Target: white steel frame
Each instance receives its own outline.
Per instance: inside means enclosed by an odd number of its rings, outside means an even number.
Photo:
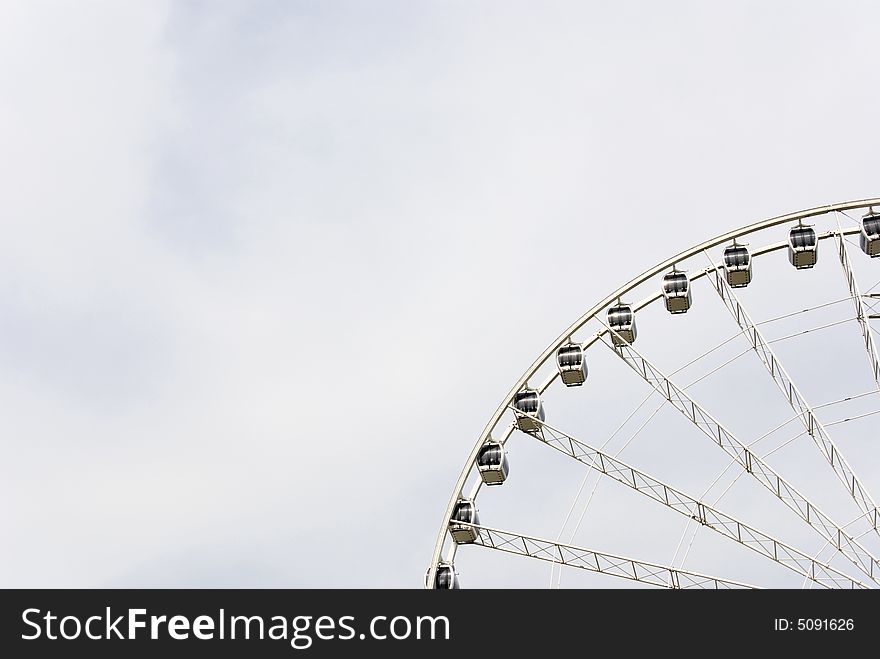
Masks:
[[[482,485],[481,478],[475,477],[469,491],[465,491],[468,481],[476,472],[476,460],[481,447],[491,439],[505,443],[513,431],[514,423],[499,427],[502,418],[518,392],[528,385],[528,381],[553,358],[559,347],[569,342],[574,334],[610,306],[633,290],[672,267],[710,249],[760,231],[813,217],[880,205],[880,197],[816,207],[763,220],[726,233],[681,252],[639,275],[598,302],[558,336],[538,357],[513,386],[491,417],[475,443],[460,473],[443,516],[432,556],[427,582],[433,588],[437,565],[443,562],[454,562],[457,545],[448,535],[448,526],[457,501],[462,498],[475,499]],[[787,483],[769,468],[763,473],[768,489],[778,490],[779,497],[785,488],[801,518],[822,530],[823,535],[872,579],[877,575],[877,560],[865,550],[840,526],[823,515],[794,489],[786,489]],[[851,295],[856,304],[866,342],[873,343],[860,295],[845,249],[841,247],[840,258],[848,279]],[[738,462],[754,475],[756,465],[764,465],[737,440],[728,444],[728,448],[739,457]],[[858,227],[817,234],[818,241],[836,237],[842,246],[844,236],[859,234]],[[754,250],[752,258],[788,247],[788,240]],[[688,276],[692,281],[717,271],[722,264],[715,264],[707,268],[693,272]],[[634,313],[662,297],[659,291],[633,306]],[[555,372],[534,389],[543,392],[554,382],[559,373]],[[610,331],[606,328],[583,343],[584,350]],[[880,376],[877,366],[877,352],[869,347],[876,375]],[[872,528],[877,528],[877,509],[874,505]],[[723,439],[718,442],[725,449]],[[853,496],[858,488],[853,486]]]
[[[721,299],[743,332],[750,340],[752,348],[760,360],[819,449],[863,514],[864,519],[879,537],[877,505],[833,441],[823,425],[779,360],[775,353],[724,277],[723,271],[716,270],[712,282]],[[855,285],[854,277],[848,269],[851,293]]]
[[[475,543],[488,548],[555,563],[671,589],[756,589],[752,585],[663,565],[655,564],[512,532],[478,525],[466,524],[481,531]]]
[[[751,450],[677,385],[630,345],[616,347],[604,340],[605,344],[619,356],[641,377],[686,417],[695,426],[732,458],[749,474],[846,557],[861,571],[873,581],[880,577],[880,561],[840,525],[835,522]]]
[[[841,572],[801,551],[670,485],[544,422],[539,422],[540,430],[528,433],[545,444],[665,506],[799,574],[807,579],[827,588],[866,588],[865,584]]]
[[[840,230],[836,236],[838,243],[838,253],[847,283],[848,289],[854,305],[857,319],[861,329],[864,341],[864,346],[867,352],[875,382],[880,388],[880,361],[878,361],[878,354],[869,320],[871,316],[867,311],[853,271],[847,250],[844,231]]]

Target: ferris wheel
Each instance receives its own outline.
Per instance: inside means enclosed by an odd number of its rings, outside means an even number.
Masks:
[[[880,588],[880,509],[870,490],[880,488],[880,358],[872,325],[880,312],[880,198],[875,198],[823,206],[771,218],[730,231],[672,256],[608,294],[561,333],[533,362],[505,397],[472,447],[444,512],[424,586],[447,590],[465,586],[533,586],[559,586],[563,575],[577,587],[650,586],[672,588],[738,588],[775,587]]]

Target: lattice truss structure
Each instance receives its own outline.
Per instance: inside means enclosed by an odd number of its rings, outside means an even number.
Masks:
[[[771,586],[715,576],[671,563],[667,564],[610,553],[597,546],[589,548],[483,524],[476,512],[477,497],[484,485],[502,485],[508,474],[505,446],[512,436],[528,436],[584,467],[599,480],[624,488],[685,519],[693,527],[715,535],[797,575],[806,587],[862,589],[880,587],[880,560],[867,539],[880,540],[880,509],[865,483],[829,431],[831,426],[871,417],[880,409],[829,423],[823,422],[817,410],[860,398],[880,404],[880,363],[874,337],[880,282],[863,288],[857,279],[853,259],[880,254],[880,219],[872,207],[880,207],[880,199],[868,199],[814,208],[769,219],[732,231],[669,258],[608,295],[569,327],[534,361],[502,402],[471,450],[447,505],[425,583],[426,587],[458,587],[455,559],[462,546],[486,549],[550,563],[553,571],[571,568],[657,587],[731,589]],[[579,386],[587,380],[587,355],[604,348],[638,376],[665,408],[676,410],[714,451],[721,451],[737,474],[763,488],[765,495],[779,502],[821,549],[807,550],[721,508],[719,503],[666,482],[645,468],[625,462],[602,444],[590,443],[546,419],[541,397],[553,386]],[[874,389],[817,406],[810,404],[775,348],[778,343],[841,324],[854,319]],[[639,349],[635,323],[638,313],[651,305],[663,304],[671,314],[684,314],[691,307],[693,283],[705,277],[739,332],[672,373],[666,373]],[[692,386],[750,351],[791,411],[790,419],[762,437],[745,441],[724,425],[689,391]],[[761,283],[751,281],[753,260],[784,250],[797,270],[814,267],[820,245],[833,244],[844,282],[842,299],[816,301],[812,307],[756,322],[736,290]],[[806,436],[830,475],[823,488],[836,486],[851,504],[853,514],[840,521],[839,512],[823,511],[807,486],[795,487],[782,465],[770,466],[768,456],[801,436]],[[764,334],[767,323],[850,301],[855,316],[772,340]],[[748,341],[746,350],[687,386],[676,382],[675,375],[735,339]],[[755,447],[759,441],[791,423],[803,427],[801,433],[767,454]],[[778,240],[750,250],[743,240],[775,235]],[[623,300],[642,289],[648,293],[641,301],[627,304]],[[724,249],[721,260],[714,260],[710,251]],[[826,225],[824,229],[805,224],[807,219]],[[880,259],[870,262],[880,278]],[[645,429],[653,413],[630,439]],[[623,421],[628,422],[647,399]]]

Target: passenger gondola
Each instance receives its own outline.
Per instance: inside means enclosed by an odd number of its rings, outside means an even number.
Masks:
[[[860,245],[863,251],[872,258],[880,256],[880,214],[876,214],[871,207],[868,213],[861,219]]]
[[[664,297],[667,310],[673,314],[679,314],[686,313],[691,306],[692,302],[692,297],[690,281],[688,275],[684,272],[673,269],[674,270],[664,276],[662,284],[662,293]]]
[[[559,348],[557,352],[557,365],[562,380],[565,385],[569,387],[582,385],[586,380],[588,372],[584,349],[579,344],[568,344]]]
[[[479,535],[479,529],[475,526],[470,525],[479,525],[479,518],[474,501],[467,499],[461,499],[457,503],[450,521],[449,526],[450,532],[456,543],[463,544],[467,544],[475,542]]]
[[[624,304],[618,301],[618,304],[609,309],[607,315],[608,326],[613,330],[612,335],[612,341],[615,346],[619,346],[634,343],[637,336],[637,332],[633,309],[629,304]]]
[[[513,405],[516,411],[515,415],[518,428],[523,431],[528,432],[539,430],[541,426],[540,422],[544,421],[545,417],[544,409],[538,391],[533,389],[526,389],[514,395]]]
[[[435,573],[434,588],[438,590],[453,589],[459,589],[460,587],[457,574],[456,573],[454,567],[451,563],[440,563],[437,567]],[[429,569],[428,574],[431,574]]]
[[[818,249],[818,242],[815,230],[811,227],[801,223],[790,230],[788,252],[790,263],[798,269],[806,269],[811,268],[817,263]]]
[[[503,483],[507,478],[509,471],[509,464],[507,456],[503,446],[500,442],[490,440],[481,447],[477,460],[477,464],[478,470],[483,481],[487,485],[498,485]]]
[[[739,288],[747,286],[751,282],[752,276],[752,260],[748,248],[735,242],[734,244],[726,248],[723,255],[723,262],[726,279],[729,286],[733,288]]]

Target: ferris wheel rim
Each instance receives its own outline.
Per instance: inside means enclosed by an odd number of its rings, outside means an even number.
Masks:
[[[529,381],[560,347],[570,341],[571,336],[601,312],[633,290],[672,267],[717,246],[763,231],[786,223],[795,222],[802,224],[805,219],[834,213],[880,206],[880,197],[875,197],[824,205],[772,217],[726,232],[683,251],[646,270],[592,306],[567,328],[536,358],[510,390],[484,427],[463,466],[449,501],[437,536],[431,561],[426,577],[426,586],[432,589],[438,566],[452,561],[457,543],[452,541],[450,558],[444,559],[443,549],[446,544],[449,526],[458,503],[466,496],[464,488],[476,462],[481,448],[492,439],[491,435],[517,394],[527,386]],[[784,248],[786,243],[778,243],[757,251],[755,256]],[[663,296],[658,293],[639,303],[637,308],[642,308]],[[713,266],[697,273],[692,279],[701,278],[719,266]],[[840,230],[839,235],[859,233],[858,229]],[[826,239],[835,236],[839,232],[830,232],[816,239]],[[588,344],[600,340],[597,335]],[[475,489],[480,490],[478,482]]]

